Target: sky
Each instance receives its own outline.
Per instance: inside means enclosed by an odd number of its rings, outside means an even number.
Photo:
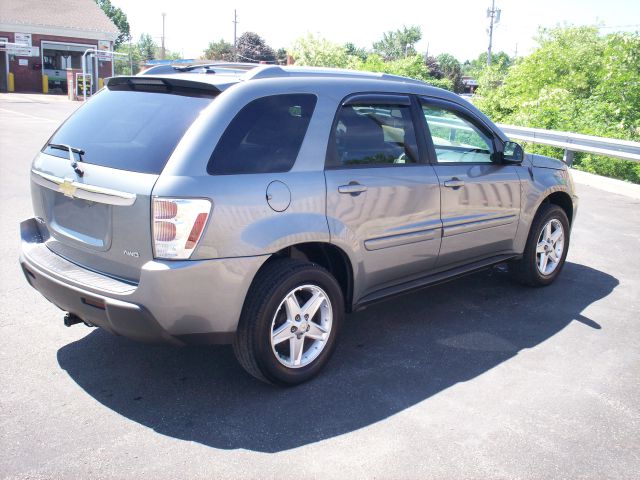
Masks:
[[[475,58],[487,49],[488,43],[486,12],[492,0],[423,0],[419,1],[397,0],[383,2],[336,0],[272,0],[268,1],[246,0],[227,1],[197,0],[112,0],[113,4],[121,8],[127,15],[135,42],[142,33],[149,33],[159,45],[162,34],[162,13],[165,13],[165,44],[167,49],[181,53],[184,58],[199,58],[210,41],[224,40],[233,43],[234,8],[238,14],[237,35],[250,31],[257,33],[274,49],[290,47],[296,39],[310,32],[336,43],[352,42],[357,46],[370,49],[374,41],[379,40],[384,32],[398,29],[404,26],[419,25],[424,38],[416,45],[417,51],[434,55],[449,53],[461,61]],[[534,38],[540,26],[550,27],[567,24],[603,26],[602,32],[640,31],[640,0],[495,0],[497,8],[501,8],[501,19],[494,33],[494,52],[504,51],[510,55],[524,55],[531,52],[536,45]]]

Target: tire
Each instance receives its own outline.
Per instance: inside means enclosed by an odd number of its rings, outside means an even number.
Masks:
[[[254,279],[247,295],[233,344],[234,353],[242,367],[254,377],[265,382],[286,385],[296,385],[315,377],[326,364],[334,351],[337,337],[344,317],[344,300],[340,286],[328,271],[316,264],[292,259],[277,259],[266,265]],[[315,298],[315,309],[307,309],[309,318],[305,318],[305,309],[311,297]]]
[[[560,273],[564,265],[569,246],[570,234],[570,228],[567,216],[562,208],[554,204],[543,204],[536,214],[532,223],[523,255],[520,259],[510,262],[509,269],[512,276],[518,282],[528,286],[537,287],[551,285]],[[548,257],[546,263],[540,259],[544,256]],[[561,228],[562,238],[556,237]],[[554,236],[559,239],[553,241]],[[551,238],[551,243],[547,240]],[[550,230],[546,229],[550,226]]]

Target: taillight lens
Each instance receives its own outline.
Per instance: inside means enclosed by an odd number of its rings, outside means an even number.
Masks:
[[[153,224],[154,254],[155,258],[170,259],[189,259],[198,243],[206,225],[211,208],[210,200],[200,199],[153,198]]]

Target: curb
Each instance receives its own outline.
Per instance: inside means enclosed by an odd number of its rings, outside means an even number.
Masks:
[[[640,185],[616,179],[609,178],[574,169],[570,169],[571,174],[573,179],[576,184],[589,186],[594,188],[621,195],[638,200],[640,200]]]

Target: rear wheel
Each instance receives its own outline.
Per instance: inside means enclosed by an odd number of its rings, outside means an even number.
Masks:
[[[332,275],[322,267],[312,263],[289,259],[281,259],[268,264],[256,277],[247,296],[233,346],[236,357],[245,370],[260,380],[288,385],[299,384],[315,376],[325,366],[333,351],[344,313],[344,301],[340,287]]]
[[[533,221],[525,249],[521,259],[511,262],[509,267],[513,277],[521,283],[532,286],[545,286],[551,284],[560,273],[564,264],[568,250],[570,231],[569,223],[566,214],[562,208],[553,204],[544,204],[538,211]]]

